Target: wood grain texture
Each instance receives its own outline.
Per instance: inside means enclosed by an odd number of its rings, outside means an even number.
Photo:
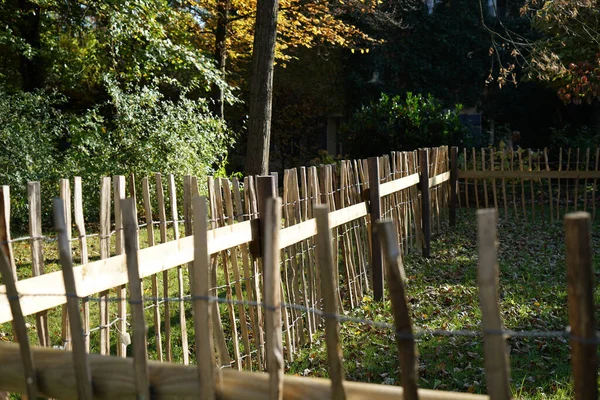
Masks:
[[[34,348],[33,352],[41,395],[66,400],[76,400],[75,377],[71,356],[68,352],[44,348]],[[133,371],[133,360],[91,354],[88,359],[92,372],[95,388],[95,400],[109,400],[134,399],[136,395],[135,382]],[[150,385],[156,398],[163,400],[190,400],[199,398],[198,372],[195,367],[149,361]],[[262,400],[269,397],[269,375],[262,373],[222,370],[222,380],[215,385],[216,396],[223,400]],[[0,389],[20,393],[25,393],[25,380],[20,360],[19,345],[10,343],[0,342]],[[290,376],[283,376],[283,398],[290,399],[320,400],[331,398],[331,380],[325,379]],[[394,400],[403,399],[403,388],[394,386],[345,381],[344,386],[348,399]],[[488,400],[489,396],[464,393],[457,393],[420,389],[418,393],[421,400]]]
[[[335,317],[338,315],[338,297],[336,292],[339,291],[339,281],[335,277],[333,258],[332,237],[328,222],[328,207],[321,205],[314,208],[314,213],[316,217],[318,230],[316,242],[317,261],[320,267],[323,298],[323,307],[324,311],[329,317],[325,319],[325,327],[329,372],[332,384],[332,394],[331,399],[336,400],[344,400],[346,396],[343,384],[344,380],[344,373],[342,359],[342,351],[339,332],[339,323]]]
[[[127,269],[130,294],[129,301],[131,312],[133,335],[132,341],[133,361],[137,398],[140,400],[150,400],[150,395],[147,344],[147,327],[144,314],[143,292],[139,272],[138,256],[137,255],[139,246],[138,241],[138,234],[137,211],[134,198],[128,198],[121,201],[121,206],[123,218],[125,248],[127,263]]]
[[[71,335],[72,351],[73,363],[75,370],[77,381],[77,390],[78,398],[82,400],[91,400],[93,396],[91,373],[87,359],[81,317],[79,310],[79,302],[77,290],[73,272],[73,265],[71,253],[71,247],[67,233],[70,228],[65,222],[65,203],[63,199],[54,199],[53,203],[55,228],[57,233],[60,262],[62,269],[65,289],[66,293],[71,294],[67,298],[67,305]]]
[[[411,313],[406,294],[404,282],[406,278],[400,251],[398,245],[394,239],[394,229],[392,221],[383,221],[378,224],[378,228],[382,236],[382,244],[387,267],[387,279],[393,314],[395,327],[397,332],[396,339],[398,345],[398,349],[401,372],[400,376],[404,393],[404,397],[408,400],[418,400],[418,388],[417,384],[418,374],[418,365],[416,345],[413,335]]]
[[[477,211],[478,235],[478,250],[479,254],[477,283],[479,287],[480,303],[484,333],[484,363],[488,393],[492,400],[504,400],[511,399],[509,363],[504,336],[496,333],[502,329],[502,323],[500,314],[498,289],[499,271],[497,260],[497,217],[495,209],[485,209]]]
[[[598,368],[597,343],[594,298],[594,280],[593,251],[591,241],[591,221],[590,214],[585,212],[578,212],[565,215],[565,229],[566,251],[568,307],[571,332],[571,362],[573,370],[575,400],[590,400],[598,398],[597,376]]]

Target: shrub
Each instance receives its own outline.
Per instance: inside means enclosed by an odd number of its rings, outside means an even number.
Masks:
[[[64,102],[64,98],[58,95],[41,92],[25,93],[27,92],[9,93],[0,90],[0,185],[9,185],[11,190],[12,218],[15,226],[26,227],[28,219],[27,192],[26,185],[28,181],[42,181],[42,198],[56,195],[57,180],[61,174],[61,167],[58,161],[58,145],[61,137],[66,130],[67,122],[63,115],[58,111],[58,107]],[[48,214],[48,206],[43,211]]]
[[[184,174],[198,175],[200,185],[206,182],[206,176],[215,172],[223,163],[234,137],[223,122],[210,113],[205,99],[191,99],[183,92],[177,100],[166,100],[156,85],[134,86],[123,89],[108,81],[109,100],[95,107],[79,113],[60,113],[59,108],[64,101],[61,96],[36,93],[2,94],[0,101],[0,184],[11,185],[13,229],[24,232],[28,227],[26,183],[36,179],[42,182],[42,201],[45,225],[52,225],[50,199],[58,195],[58,179],[81,176],[84,187],[84,212],[88,222],[98,221],[100,177],[134,173],[138,179],[155,172],[176,174],[179,178]]]
[[[431,96],[414,95],[410,92],[403,98],[399,96],[391,97],[382,93],[380,100],[363,107],[352,116],[341,128],[341,135],[344,153],[348,153],[354,157],[362,157],[377,156],[390,151],[399,151],[412,150],[422,147],[459,144],[466,138],[466,130],[459,121],[458,116],[461,106],[457,105],[454,110],[444,110],[440,102]]]

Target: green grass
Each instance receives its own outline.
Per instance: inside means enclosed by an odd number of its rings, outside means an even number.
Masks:
[[[513,221],[499,220],[499,250],[501,313],[506,328],[516,330],[562,330],[568,325],[564,237],[562,223],[544,224],[540,221],[524,226]],[[411,307],[414,327],[424,329],[465,330],[479,330],[481,318],[476,280],[477,255],[475,214],[473,210],[464,210],[460,213],[458,226],[432,241],[432,258],[424,259],[418,255],[408,255],[404,261],[408,279],[407,294]],[[568,340],[561,338],[513,338],[508,340],[513,396],[525,399],[566,399],[573,398]],[[419,353],[419,386],[425,388],[465,392],[486,393],[486,385],[483,370],[483,348],[481,338],[463,337],[429,337],[420,337],[417,344]],[[391,330],[356,323],[344,322],[341,328],[344,367],[349,380],[400,385],[400,379],[396,344]],[[288,373],[323,377],[327,376],[327,362],[324,335],[320,332],[317,346],[304,350],[289,367]],[[350,313],[352,317],[389,323],[393,322],[389,300],[378,304],[366,296],[361,306]],[[593,237],[596,274],[600,271],[600,234]],[[600,290],[595,290],[596,303],[600,305]],[[600,232],[596,224],[593,232]]]
[[[541,220],[525,225],[517,224],[509,214],[509,221],[501,219],[499,226],[500,289],[502,318],[507,328],[517,330],[562,330],[568,325],[564,252],[564,236],[561,222],[542,224]],[[414,326],[421,329],[478,330],[481,319],[476,281],[477,252],[475,215],[473,209],[460,211],[458,226],[452,230],[448,228],[432,242],[432,257],[424,260],[418,253],[407,256],[404,261],[408,280],[407,291],[413,315]],[[513,396],[525,399],[567,399],[573,397],[568,341],[561,338],[509,338]],[[465,392],[486,393],[483,369],[483,350],[481,338],[457,337],[421,337],[418,342],[419,358],[419,387]],[[344,322],[341,326],[345,371],[348,380],[399,385],[400,380],[396,344],[391,330],[358,323]],[[327,377],[327,365],[324,332],[316,332],[313,347],[303,349],[286,368],[286,373],[310,376]],[[366,295],[359,307],[349,312],[348,316],[374,321],[393,323],[389,300],[381,305]],[[173,362],[182,362],[178,303],[171,303]],[[29,246],[21,242],[14,245],[19,279],[31,277]],[[50,311],[50,332],[53,345],[60,345],[60,307]],[[55,242],[44,245],[46,272],[59,269]],[[185,302],[191,363],[195,363],[191,303]],[[149,359],[157,359],[151,309],[145,315],[149,326]],[[226,306],[220,305],[221,315],[230,347],[230,324]],[[99,259],[98,238],[89,238],[90,259]],[[12,340],[11,324],[2,324],[0,328],[0,340]],[[177,294],[176,271],[170,271],[169,292],[173,297]],[[91,327],[98,326],[98,304],[91,303]],[[99,335],[97,331],[91,337],[92,352],[99,353]],[[31,341],[37,343],[34,317],[29,317]],[[145,296],[152,296],[150,279],[144,279]],[[140,230],[140,244],[143,249],[147,242],[146,230]],[[594,248],[600,250],[600,234],[593,234]],[[595,256],[596,276],[600,271],[600,256],[597,250]],[[76,241],[73,245],[75,264],[79,261]],[[162,336],[164,344],[164,312],[161,306]],[[116,317],[116,303],[111,305],[111,320]],[[116,335],[111,333],[113,354],[116,346]],[[187,272],[184,267],[184,287],[188,288]],[[600,304],[600,290],[595,291],[596,304]],[[159,276],[159,291],[162,297],[162,277]],[[595,224],[592,231],[600,233],[600,226]],[[226,297],[225,289],[221,289],[218,296]],[[222,272],[218,279],[221,285],[223,280]]]

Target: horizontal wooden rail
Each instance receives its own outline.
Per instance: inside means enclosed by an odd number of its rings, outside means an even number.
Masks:
[[[280,247],[282,249],[307,239],[317,234],[316,221],[314,218],[281,230]],[[365,216],[368,214],[368,208],[366,203],[361,203],[351,206],[335,211],[329,213],[329,225],[330,229],[340,226],[344,224]]]
[[[36,347],[32,349],[38,381],[40,396],[67,400],[77,400],[76,379],[71,352]],[[133,364],[133,359],[112,357],[90,354],[88,358],[94,385],[94,398],[110,400],[121,399],[135,399],[137,394]],[[163,400],[176,399],[199,399],[198,373],[196,367],[149,361],[149,375],[151,392],[155,398]],[[268,398],[269,392],[269,374],[244,372],[224,368],[220,382],[216,386],[217,399],[231,399],[256,400]],[[25,394],[25,380],[18,344],[8,343],[0,343],[0,390]],[[322,399],[331,398],[331,382],[326,379],[290,376],[284,376],[283,389],[283,398],[309,399]],[[345,381],[344,386],[349,399],[395,400],[404,398],[402,387]],[[419,389],[419,398],[423,400],[488,400],[489,396]]]
[[[436,186],[445,182],[449,180],[450,178],[450,171],[448,171],[430,178],[429,179],[429,186],[430,188]]]
[[[77,292],[80,297],[89,296],[128,283],[125,254],[93,262],[73,268]],[[20,300],[24,316],[53,308],[66,303],[65,290],[63,280],[62,271],[57,271],[17,282],[17,291],[24,296]],[[194,252],[193,235],[183,238],[140,250],[138,254],[141,278],[148,277],[160,272],[168,270],[192,261]],[[209,254],[215,254],[226,249],[234,247],[252,240],[252,220],[208,231],[208,248]],[[0,286],[0,323],[11,321],[12,317],[6,292],[5,286]]]
[[[419,175],[420,174],[416,173],[411,175],[394,180],[380,185],[380,198],[397,192],[406,189],[419,183]]]
[[[458,171],[458,179],[477,179],[494,178],[517,179],[600,179],[600,171]]]

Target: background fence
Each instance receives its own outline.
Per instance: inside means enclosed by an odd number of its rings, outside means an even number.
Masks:
[[[203,300],[210,300],[212,335],[217,365],[239,369],[264,369],[268,355],[265,351],[266,317],[273,302],[266,303],[265,268],[265,249],[274,249],[279,255],[278,299],[281,303],[282,353],[290,362],[299,348],[312,344],[313,334],[328,318],[340,322],[344,307],[354,308],[368,291],[373,290],[375,298],[383,297],[383,261],[381,241],[387,239],[388,265],[393,264],[392,242],[404,253],[420,249],[428,256],[431,233],[442,233],[444,219],[454,219],[458,200],[468,204],[468,179],[476,179],[486,194],[488,181],[498,179],[493,188],[505,179],[536,179],[519,172],[501,177],[480,175],[473,178],[465,171],[458,171],[458,151],[441,148],[395,154],[363,161],[345,161],[340,164],[285,171],[283,178],[281,217],[283,228],[278,234],[279,244],[265,240],[265,202],[277,193],[277,179],[246,177],[242,185],[238,180],[209,179],[209,228],[204,246],[211,259],[208,269],[210,287]],[[89,350],[91,342],[99,342],[98,353],[125,356],[131,339],[127,322],[138,300],[132,300],[132,281],[127,272],[121,203],[126,191],[124,177],[113,177],[114,226],[110,224],[111,187],[110,178],[102,179],[100,233],[96,236],[86,235],[85,226],[78,212],[81,208],[80,180],[74,180],[74,204],[79,256],[83,265],[73,269],[75,291],[66,289],[65,275],[59,271],[45,274],[42,242],[55,240],[42,237],[36,216],[35,183],[30,184],[31,221],[30,227],[31,263],[34,277],[20,280],[16,285],[24,315],[35,314],[39,344],[46,346],[56,343],[48,329],[48,310],[67,303],[70,298],[82,299],[84,349]],[[157,360],[172,361],[174,349],[181,352],[185,365],[193,355],[188,342],[186,312],[198,297],[188,282],[195,282],[184,266],[198,258],[198,235],[191,236],[194,226],[192,199],[198,192],[194,177],[185,177],[183,183],[183,207],[178,207],[174,177],[168,176],[169,218],[167,214],[162,177],[157,173],[155,180],[160,244],[155,245],[149,179],[141,180],[144,224],[133,223],[135,236],[141,237],[142,249],[137,254],[140,278],[151,287],[151,296],[143,296],[143,304],[149,311]],[[326,204],[333,243],[333,283],[337,313],[325,312],[321,264],[317,259],[315,206]],[[3,187],[2,242],[15,276],[24,276],[12,254],[9,226],[8,189]],[[374,230],[371,222],[387,217],[393,220],[393,241]],[[71,342],[68,310],[63,306],[60,345],[69,349]],[[12,321],[11,295],[0,296],[0,322]],[[101,260],[85,263],[88,256],[88,240],[98,240]],[[66,216],[70,216],[68,181],[61,181],[61,190]],[[594,174],[547,178],[569,180],[571,187],[582,179],[597,179]],[[89,309],[92,304],[98,308],[98,324],[93,328]],[[71,233],[68,227],[65,231],[67,254],[71,254]],[[178,338],[173,337],[172,322],[175,317],[181,329]],[[136,198],[136,184],[129,184],[128,197]],[[135,199],[132,204],[134,220],[138,220]],[[112,243],[116,255],[108,258]],[[589,207],[595,207],[595,190]],[[89,341],[98,331],[100,340]],[[180,238],[181,221],[185,237]],[[72,226],[65,216],[65,227]],[[124,287],[129,282],[130,296]],[[139,228],[147,228],[141,236]],[[451,190],[459,186],[464,190]]]

